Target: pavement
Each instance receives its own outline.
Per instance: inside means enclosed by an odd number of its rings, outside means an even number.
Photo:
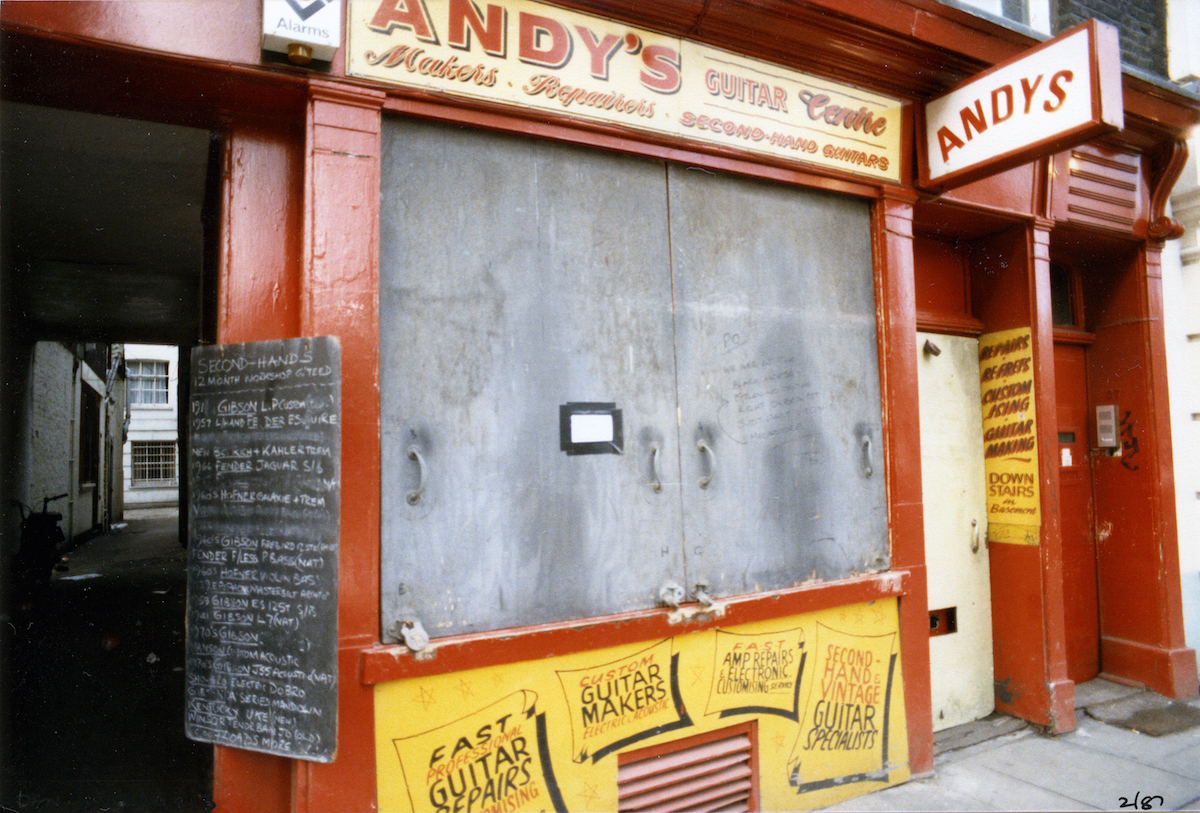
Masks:
[[[177,511],[126,511],[126,522],[66,553],[65,567],[16,603],[3,631],[11,660],[3,665],[7,711],[0,738],[8,738],[5,764],[0,767],[0,811],[40,811],[57,813],[211,811],[212,746],[190,741],[184,735],[184,646],[186,550],[179,543]]]
[[[1023,721],[998,714],[935,734],[934,774],[825,808],[830,811],[1117,810],[1124,807],[1141,810],[1200,810],[1200,700],[1176,702],[1150,692],[1098,679],[1076,686],[1076,729],[1068,734],[1050,735]]]

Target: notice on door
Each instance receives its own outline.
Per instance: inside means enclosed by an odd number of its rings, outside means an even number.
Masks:
[[[988,541],[1021,544],[1038,544],[1040,524],[1040,494],[1038,481],[1037,426],[1035,407],[1031,332],[1028,327],[982,335],[979,344],[979,361],[988,517]]]
[[[294,757],[332,762],[336,744],[336,671],[340,440],[340,348],[335,338],[323,337],[197,348],[192,352],[190,416],[186,709],[186,733],[192,739]]]

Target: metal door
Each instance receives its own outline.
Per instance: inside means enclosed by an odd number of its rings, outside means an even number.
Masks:
[[[1091,470],[1088,455],[1088,424],[1086,350],[1083,346],[1055,344],[1055,383],[1057,412],[1060,512],[1063,557],[1064,605],[1068,677],[1078,684],[1096,677],[1100,673],[1099,610],[1096,537],[1094,531]]]
[[[678,356],[681,472],[688,588],[703,584],[714,595],[742,594],[886,569],[889,565],[869,204],[847,197],[671,166],[668,170]]]
[[[384,127],[380,302],[383,505],[382,603],[385,639],[394,640],[395,623],[415,619],[436,636],[585,617],[653,606],[659,584],[682,571],[678,463],[675,392],[668,229],[663,164],[539,141],[408,120],[387,120]],[[560,406],[580,402],[610,402],[622,413],[622,453],[567,455],[560,445]]]
[[[917,340],[923,497],[927,583],[930,609],[950,611],[939,617],[938,624],[953,623],[953,629],[939,628],[930,640],[932,713],[934,731],[982,718],[994,710],[994,685],[989,560],[986,542],[986,488],[977,338],[917,333]],[[941,353],[924,352],[926,340],[932,343]]]

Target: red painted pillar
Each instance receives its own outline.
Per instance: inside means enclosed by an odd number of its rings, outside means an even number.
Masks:
[[[227,122],[224,140],[218,299],[217,342],[234,343],[295,337],[300,334],[299,286],[301,262],[301,233],[303,193],[303,132],[297,124],[304,110],[298,108],[289,120],[257,120],[239,116]],[[224,813],[285,813],[291,808],[293,761],[284,758],[225,746],[214,746],[213,796],[217,811]]]
[[[997,709],[1060,732],[1074,729],[1073,684],[1066,679],[1065,630],[1063,617],[1061,534],[1057,508],[1058,478],[1053,456],[1057,450],[1053,335],[1049,279],[1049,221],[1038,221],[1030,227],[1018,226],[979,240],[971,246],[972,294],[986,333],[1022,327],[1031,329],[1038,439],[1041,523],[1035,545],[989,541],[993,627],[993,646]]]
[[[881,386],[886,443],[891,568],[911,571],[910,590],[899,601],[901,644],[910,768],[915,776],[933,770],[933,744],[930,681],[928,607],[924,537],[917,373],[917,359],[913,350],[916,322],[913,246],[913,205],[916,197],[909,192],[887,188],[876,205],[874,219],[877,306],[880,310]]]
[[[259,813],[368,811],[376,808],[372,690],[358,679],[360,649],[378,641],[379,481],[378,353],[377,316],[380,122],[384,94],[322,80],[311,80],[306,109],[297,109],[294,123],[233,123],[228,136],[222,231],[219,342],[236,342],[319,335],[337,336],[342,349],[342,467],[339,570],[338,665],[338,746],[333,763],[293,760],[227,747],[216,746],[214,758],[214,800],[221,813]]]
[[[1057,421],[1057,400],[1055,387],[1053,318],[1050,275],[1050,244],[1052,221],[1040,219],[1034,222],[1031,229],[1029,280],[1031,290],[1036,408],[1041,512],[1040,573],[1043,599],[1041,623],[1045,661],[1043,682],[1045,717],[1043,724],[1056,734],[1074,730],[1074,684],[1067,677],[1066,635],[1064,607],[1062,529],[1059,508],[1059,479]]]
[[[303,334],[338,336],[342,354],[342,459],[339,597],[339,724],[337,753],[333,763],[297,762],[294,807],[296,813],[375,810],[376,799],[373,691],[358,680],[360,649],[378,641],[380,497],[378,282],[378,251],[382,93],[322,80],[311,80],[306,123],[304,250],[301,295],[301,327]]]
[[[1164,335],[1162,326],[1161,245],[1152,245],[1115,260],[1112,276],[1105,285],[1090,366],[1090,386],[1096,403],[1116,403],[1120,415],[1122,448],[1119,456],[1099,455],[1093,464],[1098,535],[1098,561],[1102,676],[1141,685],[1173,698],[1195,697],[1197,690],[1196,654],[1184,644],[1179,570]]]

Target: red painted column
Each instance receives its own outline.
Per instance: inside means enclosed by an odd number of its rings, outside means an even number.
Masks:
[[[379,433],[378,241],[380,186],[380,125],[384,93],[316,79],[310,82],[306,123],[304,256],[300,290],[302,334],[337,336],[342,352],[342,452],[339,599],[339,695],[338,746],[333,763],[297,761],[293,808],[297,813],[374,810],[376,799],[373,690],[359,681],[358,665],[361,649],[378,641],[379,615],[380,454]]]
[[[239,116],[227,122],[224,140],[218,299],[218,343],[235,343],[296,337],[300,329],[299,293],[303,191],[303,132],[297,123],[304,112],[299,106],[288,120],[257,120]],[[224,813],[286,813],[291,807],[293,762],[285,758],[224,746],[214,746],[213,796],[217,811]]]
[[[1163,327],[1163,304],[1161,258],[1162,243],[1150,243],[1145,250],[1148,348],[1149,352],[1147,372],[1152,384],[1148,389],[1153,398],[1150,412],[1157,441],[1157,466],[1151,475],[1157,489],[1156,505],[1160,513],[1154,520],[1152,527],[1154,537],[1151,548],[1160,558],[1157,587],[1161,593],[1156,603],[1161,637],[1146,684],[1155,691],[1173,698],[1195,698],[1200,691],[1196,653],[1185,644],[1179,561],[1179,540],[1174,498],[1173,455],[1170,430],[1165,339]]]
[[[971,248],[972,294],[987,332],[1027,327],[1031,329],[1038,439],[1041,524],[1036,545],[989,542],[993,627],[993,646],[997,709],[1060,732],[1074,729],[1073,686],[1066,678],[1065,633],[1062,605],[1062,576],[1061,533],[1057,506],[1058,478],[1053,456],[1057,450],[1053,335],[1049,280],[1049,221],[1038,221],[1028,227],[1015,227],[976,242]]]
[[[1041,623],[1045,653],[1045,725],[1056,734],[1074,730],[1074,683],[1068,679],[1067,668],[1063,578],[1062,530],[1059,508],[1059,477],[1057,427],[1057,400],[1055,387],[1053,321],[1050,275],[1050,241],[1052,221],[1040,219],[1034,222],[1031,229],[1029,280],[1031,288],[1035,386],[1041,513],[1040,571],[1043,602]]]
[[[214,800],[221,813],[284,813],[288,811],[365,811],[375,809],[373,691],[358,680],[360,650],[378,641],[379,481],[377,284],[380,118],[384,94],[313,79],[305,108],[296,109],[295,119],[286,123],[232,124],[228,138],[222,227],[219,342],[236,342],[319,335],[337,336],[342,350],[342,448],[338,641],[338,746],[333,763],[292,760],[218,745],[214,755]]]
[[[880,311],[881,385],[884,432],[886,443],[886,468],[892,569],[910,571],[909,590],[899,601],[901,643],[910,766],[913,775],[928,773],[933,769],[932,707],[930,684],[928,601],[925,560],[917,372],[917,360],[913,347],[916,325],[913,246],[913,204],[916,198],[909,191],[886,189],[874,210],[874,235],[877,307]]]

